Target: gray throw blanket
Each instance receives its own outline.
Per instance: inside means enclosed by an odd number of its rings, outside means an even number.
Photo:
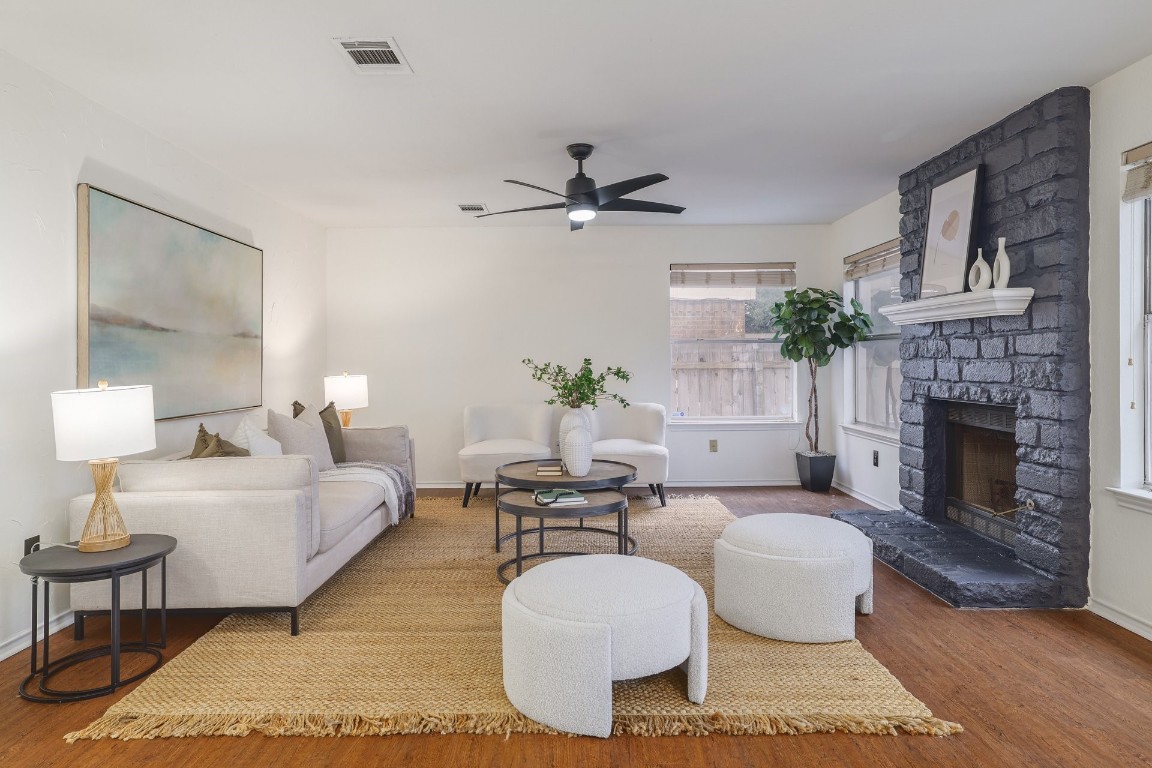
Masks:
[[[380,474],[392,485],[396,492],[397,509],[395,510],[398,520],[413,517],[415,509],[415,498],[414,487],[410,479],[401,468],[395,465],[382,462],[360,461],[340,463],[333,470],[326,470],[320,473],[320,480],[353,480],[375,482],[372,478],[365,476],[367,473]]]

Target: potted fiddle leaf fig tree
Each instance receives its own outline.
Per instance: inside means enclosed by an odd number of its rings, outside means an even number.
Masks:
[[[794,362],[807,362],[811,381],[808,399],[808,414],[805,424],[805,434],[809,451],[796,451],[797,467],[802,486],[808,491],[827,492],[831,486],[836,456],[820,450],[820,434],[817,371],[830,363],[835,353],[865,339],[872,326],[872,320],[855,298],[850,301],[850,312],[845,310],[843,297],[834,290],[807,288],[802,290],[792,289],[786,291],[784,300],[776,303],[770,309],[770,325],[775,331],[775,337],[781,339],[781,355]]]

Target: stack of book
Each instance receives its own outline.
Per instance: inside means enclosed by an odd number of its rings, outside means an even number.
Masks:
[[[587,499],[578,491],[566,489],[551,489],[536,491],[534,499],[535,503],[540,506],[565,506],[587,504]]]
[[[536,472],[537,476],[559,476],[563,474],[563,468],[561,460],[556,459],[554,460],[543,460],[538,462]]]

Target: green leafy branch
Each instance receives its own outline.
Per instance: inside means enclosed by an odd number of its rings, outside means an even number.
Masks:
[[[549,384],[555,395],[545,402],[549,404],[561,404],[569,408],[579,408],[585,405],[595,408],[598,400],[611,400],[619,403],[625,408],[630,404],[621,396],[607,391],[606,384],[609,377],[626,382],[630,380],[632,374],[620,367],[609,367],[600,374],[593,374],[591,359],[585,358],[578,370],[572,373],[565,366],[548,363],[540,365],[528,357],[521,361],[530,368],[534,380]]]

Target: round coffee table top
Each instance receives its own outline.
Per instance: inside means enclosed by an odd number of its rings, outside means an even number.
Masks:
[[[582,477],[574,477],[567,474],[543,476],[535,474],[539,463],[536,459],[505,464],[496,469],[496,479],[499,483],[517,488],[538,489],[560,488],[576,490],[588,490],[621,487],[636,480],[636,467],[622,462],[603,460],[593,460],[589,474]]]
[[[80,579],[84,577],[105,578],[114,571],[121,571],[153,562],[169,554],[176,548],[177,542],[174,537],[161,534],[132,534],[130,543],[122,548],[98,552],[81,552],[71,547],[57,545],[31,553],[20,560],[19,567],[24,574],[44,578],[63,577]]]
[[[501,511],[521,517],[554,518],[574,518],[593,517],[611,514],[622,511],[627,505],[627,498],[620,492],[613,490],[596,490],[584,492],[587,504],[556,504],[544,506],[537,505],[534,500],[535,493],[530,490],[516,490],[504,493],[499,497],[498,506]]]

